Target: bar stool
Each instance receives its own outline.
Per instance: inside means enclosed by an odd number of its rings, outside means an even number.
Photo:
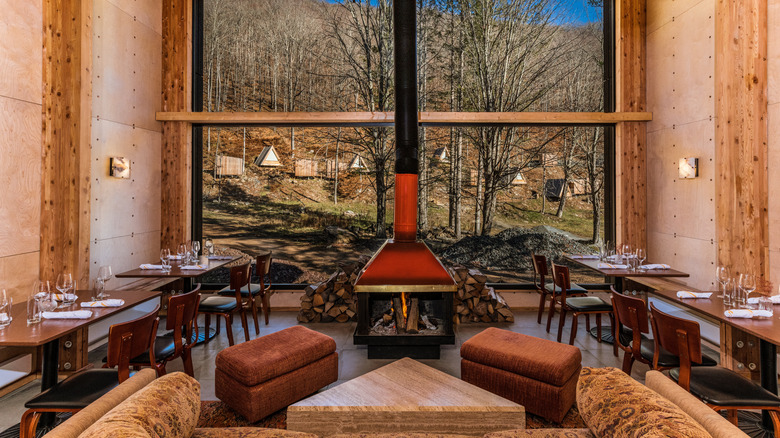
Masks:
[[[556,286],[560,288],[561,292],[559,295],[554,295],[550,305],[550,313],[548,317],[548,328],[555,310],[556,303],[561,306],[559,321],[559,325],[557,337],[557,341],[561,342],[563,328],[567,312],[572,312],[572,323],[571,334],[569,344],[572,345],[576,336],[578,326],[577,321],[579,315],[583,314],[587,316],[591,314],[595,314],[598,331],[598,342],[601,342],[601,315],[606,314],[613,320],[613,309],[611,304],[598,297],[590,296],[568,296],[568,292],[570,285],[570,279],[568,267],[552,263],[552,269],[553,279]]]
[[[775,436],[780,436],[780,398],[752,381],[731,370],[719,366],[703,367],[691,367],[695,363],[702,364],[700,329],[697,322],[678,318],[661,312],[651,303],[650,307],[652,327],[657,351],[662,347],[679,357],[680,367],[672,369],[669,374],[679,385],[716,411],[728,410],[728,419],[737,426],[737,410],[758,409],[769,411],[773,424]]]
[[[552,281],[546,282],[545,279],[549,274],[546,256],[532,253],[532,264],[534,271],[534,284],[538,293],[540,294],[540,302],[538,310],[537,322],[541,325],[542,318],[548,295],[552,296],[556,294],[560,294],[560,288],[555,285]],[[586,290],[578,285],[572,283],[569,292],[571,297],[576,294],[583,295],[587,294]],[[549,333],[550,327],[548,322],[547,331]]]
[[[138,319],[119,324],[112,325],[109,329],[107,362],[103,368],[82,370],[59,382],[52,387],[29,400],[24,406],[29,409],[22,415],[20,426],[20,438],[35,438],[37,425],[41,415],[47,412],[75,412],[79,411],[107,393],[130,377],[130,359],[146,352],[150,355],[150,363],[155,363],[153,344],[159,321],[158,315],[159,304],[152,312]]]

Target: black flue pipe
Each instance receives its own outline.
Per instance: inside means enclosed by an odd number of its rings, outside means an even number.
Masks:
[[[416,0],[394,0],[394,14],[395,92],[395,124],[396,150],[395,173],[400,174],[418,174],[418,148],[417,73],[416,38]]]

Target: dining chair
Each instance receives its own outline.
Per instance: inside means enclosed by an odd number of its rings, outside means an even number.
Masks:
[[[702,363],[700,328],[697,322],[680,318],[661,312],[651,302],[650,307],[652,328],[657,352],[662,347],[679,358],[680,366],[670,370],[669,374],[681,387],[700,399],[708,406],[717,411],[726,410],[728,420],[737,425],[737,410],[757,409],[769,411],[773,424],[775,437],[780,434],[780,398],[754,382],[729,369],[718,366],[691,366]]]
[[[615,310],[615,322],[618,332],[618,347],[624,351],[624,357],[622,370],[630,375],[633,364],[636,361],[646,364],[657,370],[666,370],[680,366],[679,358],[662,348],[659,349],[659,356],[654,365],[654,358],[656,349],[654,340],[648,336],[650,332],[650,327],[647,306],[643,299],[622,294],[611,287],[612,297],[612,303]],[[709,356],[702,354],[702,366],[714,366],[718,363]]]
[[[537,322],[541,324],[544,311],[548,295],[552,296],[560,293],[560,289],[555,285],[553,281],[545,281],[549,273],[547,260],[545,256],[532,253],[532,264],[534,271],[534,284],[537,291],[540,295],[540,301],[537,318]],[[587,294],[587,290],[578,285],[571,283],[570,295],[579,294],[583,295]],[[551,329],[548,321],[547,332]]]
[[[270,306],[268,299],[270,296],[270,284],[266,286],[264,279],[269,272],[271,261],[271,252],[257,256],[255,268],[255,272],[259,279],[258,285],[250,282],[245,286],[241,288],[241,294],[251,309],[255,324],[256,334],[259,334],[258,313],[258,307],[260,307],[260,311],[265,313],[265,324],[268,325],[269,319]],[[218,295],[227,296],[234,296],[235,292],[230,285],[218,291]]]
[[[569,296],[570,278],[568,267],[552,263],[552,272],[554,283],[560,290],[560,294],[554,295],[550,305],[550,312],[548,318],[548,328],[555,310],[555,306],[559,304],[560,308],[559,325],[557,337],[557,341],[561,342],[563,327],[565,325],[566,313],[572,312],[572,326],[569,344],[572,346],[577,333],[578,323],[578,316],[582,314],[587,315],[595,314],[598,332],[598,342],[602,342],[601,333],[601,316],[604,314],[608,315],[613,322],[614,328],[613,308],[611,304],[598,297],[592,296]]]
[[[166,374],[166,363],[180,357],[184,366],[185,373],[195,378],[191,354],[191,350],[198,339],[198,329],[196,320],[198,307],[200,300],[200,292],[201,284],[198,283],[192,291],[184,294],[171,296],[168,301],[168,306],[165,329],[169,332],[154,339],[154,353],[152,357],[146,352],[132,359],[129,364],[134,367],[145,366],[155,367],[158,377]],[[151,357],[155,358],[155,362],[150,363]]]
[[[84,408],[126,380],[130,377],[130,359],[147,352],[150,363],[155,363],[153,344],[159,321],[158,315],[159,304],[152,312],[132,321],[113,325],[109,329],[107,362],[102,368],[80,370],[29,400],[24,406],[29,409],[22,415],[20,426],[20,438],[35,438],[37,425],[41,415],[48,412],[76,412]]]
[[[230,347],[234,344],[232,325],[233,315],[235,311],[239,312],[241,319],[246,341],[249,341],[249,331],[246,313],[250,306],[248,302],[245,302],[240,291],[244,287],[249,283],[250,263],[241,265],[230,268],[230,287],[234,292],[233,296],[210,295],[200,300],[197,313],[205,315],[205,336],[208,340],[210,329],[210,318],[212,314],[217,317],[216,324],[217,328],[216,333],[220,333],[220,316],[225,319],[226,330]]]

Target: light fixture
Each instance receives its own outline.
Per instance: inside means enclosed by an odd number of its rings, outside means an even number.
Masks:
[[[684,179],[689,179],[698,177],[698,158],[681,158],[679,161],[678,174],[679,172],[679,178]]]
[[[110,170],[109,174],[113,177],[126,179],[130,178],[130,159],[122,157],[110,157]]]

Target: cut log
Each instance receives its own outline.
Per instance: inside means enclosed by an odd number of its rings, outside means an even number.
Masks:
[[[417,297],[409,299],[408,310],[406,329],[407,333],[415,334],[419,332],[418,328],[419,310],[419,301]]]
[[[320,306],[324,305],[324,300],[321,294],[315,294],[312,301],[314,306]]]
[[[343,323],[348,321],[350,318],[347,314],[343,313],[342,313],[335,318],[337,322]]]
[[[403,307],[402,302],[400,297],[398,298],[393,298],[393,305],[394,315],[396,322],[396,329],[398,334],[402,334],[405,332],[406,322],[405,318],[403,314]]]

